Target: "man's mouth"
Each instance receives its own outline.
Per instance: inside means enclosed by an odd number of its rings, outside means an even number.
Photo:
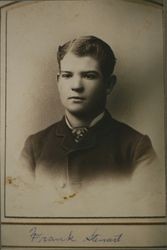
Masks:
[[[85,100],[85,98],[76,96],[71,96],[73,97],[69,97],[68,99],[81,100]]]

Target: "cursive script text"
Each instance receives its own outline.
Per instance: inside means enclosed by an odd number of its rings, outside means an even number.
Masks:
[[[79,242],[106,243],[119,243],[121,240],[123,236],[123,233],[114,234],[111,236],[105,236],[104,234],[100,233],[99,233],[97,229],[90,233],[88,233],[85,235],[78,235],[80,236],[75,235],[73,231],[72,230],[66,233],[62,233],[62,236],[59,231],[59,235],[46,233],[43,233],[38,230],[37,227],[34,227],[29,230],[29,234],[31,241],[31,242],[38,243],[59,242],[59,243],[62,242],[68,243],[69,242]]]

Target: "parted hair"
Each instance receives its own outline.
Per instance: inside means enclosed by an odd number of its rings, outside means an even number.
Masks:
[[[81,37],[71,40],[67,42],[61,46],[58,47],[57,55],[57,59],[59,67],[59,71],[61,68],[61,61],[67,53],[71,52],[80,57],[89,56],[90,56],[98,61],[102,73],[104,77],[108,77],[109,76],[113,73],[116,60],[115,56],[110,46],[105,42],[99,38],[98,38],[94,36],[81,36]]]

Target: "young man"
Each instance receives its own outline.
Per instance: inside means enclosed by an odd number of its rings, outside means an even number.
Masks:
[[[58,83],[58,89],[61,101],[65,109],[65,116],[58,122],[38,133],[29,137],[26,142],[22,153],[22,157],[26,166],[33,174],[37,179],[40,176],[48,177],[63,188],[68,185],[74,190],[78,190],[91,183],[103,179],[109,182],[113,180],[127,179],[131,177],[136,169],[141,166],[151,164],[156,157],[148,136],[143,135],[127,125],[113,119],[105,108],[107,96],[110,94],[116,82],[116,77],[113,72],[116,59],[110,46],[100,39],[92,36],[84,36],[66,43],[62,46],[59,46],[57,56],[59,67],[59,72],[57,77]]]

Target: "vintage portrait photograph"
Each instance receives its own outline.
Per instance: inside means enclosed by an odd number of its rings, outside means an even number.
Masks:
[[[67,1],[18,1],[2,9],[1,24],[1,125],[2,150],[1,155],[2,191],[1,198],[3,206],[2,211],[4,218],[26,219],[69,218],[75,219],[96,218],[165,218],[166,209],[165,168],[165,131],[164,44],[163,6],[152,1],[100,0],[93,1],[89,0]]]

